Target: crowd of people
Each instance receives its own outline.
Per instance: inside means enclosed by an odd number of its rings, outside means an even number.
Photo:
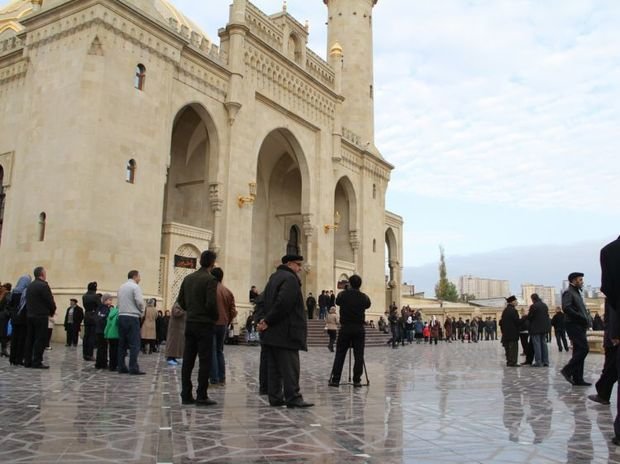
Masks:
[[[225,385],[226,373],[223,347],[229,325],[237,315],[234,296],[223,284],[224,272],[215,266],[216,253],[205,251],[200,258],[200,268],[183,279],[177,301],[170,313],[157,312],[155,300],[144,300],[140,286],[140,273],[136,270],[129,271],[127,280],[118,290],[116,307],[111,294],[97,294],[97,282],[90,282],[82,299],[83,309],[74,298],[65,312],[66,347],[77,346],[82,325],[83,355],[86,361],[95,361],[96,368],[137,375],[144,374],[138,364],[138,352],[156,352],[165,341],[167,362],[174,367],[182,356],[182,404],[211,405],[216,403],[208,395],[208,385]],[[438,340],[474,343],[497,339],[499,324],[508,367],[528,366],[549,367],[548,345],[553,327],[559,351],[568,351],[567,334],[572,346],[571,358],[560,372],[572,386],[591,386],[584,378],[584,363],[589,350],[586,334],[589,328],[604,329],[605,365],[596,386],[597,393],[588,397],[593,401],[608,405],[612,388],[617,379],[620,355],[620,237],[601,250],[602,291],[606,296],[604,318],[591,316],[581,295],[584,273],[574,272],[568,276],[569,288],[562,294],[562,305],[550,318],[549,309],[537,294],[532,294],[529,310],[519,315],[517,298],[511,295],[498,323],[495,318],[454,319],[448,316],[442,324],[435,316],[424,322],[421,313],[406,306],[399,311],[394,303],[378,322],[378,329],[392,335],[389,343],[394,348],[412,342],[438,345]],[[299,275],[304,257],[286,254],[260,294],[254,286],[249,292],[256,309],[246,323],[259,334],[261,349],[259,376],[260,394],[268,396],[270,405],[303,408],[314,406],[304,400],[299,387],[300,368],[299,350],[307,350],[307,320],[313,316],[317,304],[311,294],[304,302]],[[0,329],[1,355],[14,365],[44,369],[43,355],[50,338],[50,319],[56,314],[56,306],[44,267],[36,267],[32,275],[21,276],[14,286],[7,283],[0,286]],[[364,367],[365,312],[371,305],[370,299],[361,291],[362,279],[356,275],[350,278],[346,288],[336,296],[324,290],[319,297],[319,319],[325,319],[330,351],[336,352],[329,383],[331,387],[339,387],[346,352],[352,347],[354,353],[353,384],[359,388]],[[195,397],[191,377],[197,357],[199,361],[198,382]],[[614,443],[620,445],[620,414],[616,418]],[[519,343],[526,360],[518,363]]]

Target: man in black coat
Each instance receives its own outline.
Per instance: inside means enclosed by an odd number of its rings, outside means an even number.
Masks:
[[[518,303],[517,298],[513,295],[506,299],[507,305],[503,312],[499,323],[502,333],[501,342],[505,349],[505,351],[507,366],[512,367],[518,367],[518,348],[520,319],[516,307]]]
[[[315,310],[317,302],[312,293],[308,293],[310,294],[306,300],[306,306],[308,314],[308,319],[313,319],[314,310]]]
[[[604,294],[606,298],[605,303],[605,326],[611,346],[616,353],[616,381],[620,372],[620,325],[620,237],[602,248],[600,254],[601,276],[601,290]],[[614,424],[615,437],[611,440],[615,445],[620,445],[620,402],[617,405],[617,413]],[[607,386],[610,393],[613,385],[610,377]],[[616,399],[620,401],[620,390]],[[605,365],[607,366],[607,348],[606,353]],[[597,393],[599,386],[597,382]],[[602,396],[600,392],[598,396]]]
[[[185,277],[181,285],[177,301],[178,305],[186,311],[185,340],[182,369],[182,390],[181,394],[182,404],[195,404],[199,406],[207,406],[217,404],[208,397],[208,381],[211,368],[213,352],[214,329],[219,316],[217,305],[217,279],[211,273],[217,257],[216,253],[208,250],[202,253],[200,259],[200,269]],[[195,399],[192,391],[193,387],[191,379],[197,355],[199,359],[198,382]]]
[[[532,304],[530,307],[528,316],[529,324],[529,329],[530,339],[532,343],[534,352],[534,360],[532,367],[549,366],[549,362],[548,349],[546,341],[546,336],[549,330],[550,324],[549,311],[547,306],[540,298],[538,294],[535,293],[531,295]]]
[[[27,329],[27,334],[24,361],[24,366],[41,369],[47,369],[50,367],[43,364],[43,353],[47,344],[48,338],[48,318],[55,315],[56,305],[50,288],[46,280],[46,270],[42,267],[38,267],[34,269],[34,281],[28,285],[26,293]]]
[[[271,406],[280,406],[285,405],[289,408],[304,408],[314,405],[304,401],[300,392],[299,381],[300,373],[299,350],[307,351],[307,320],[305,312],[301,283],[297,274],[301,271],[304,257],[297,255],[287,255],[282,258],[282,263],[270,277],[264,291],[265,314],[258,324],[257,329],[262,333],[261,342],[268,359],[268,390],[269,402]]]
[[[84,323],[83,346],[83,359],[89,361],[93,361],[96,359],[93,357],[96,341],[96,316],[98,308],[101,304],[101,300],[99,295],[97,295],[97,282],[90,282],[87,286],[87,292],[82,297],[84,312]]]
[[[338,388],[347,352],[351,346],[354,352],[353,381],[354,387],[362,387],[361,378],[363,373],[364,363],[365,330],[364,326],[365,318],[365,310],[371,306],[371,302],[368,296],[360,291],[362,280],[359,275],[352,275],[349,279],[349,288],[339,293],[336,299],[336,303],[340,308],[340,320],[341,328],[338,335],[337,346],[329,386]]]
[[[64,326],[66,333],[66,346],[77,346],[80,329],[84,316],[83,309],[76,303],[78,303],[77,299],[71,298],[70,301],[70,305],[66,310],[64,322]]]
[[[592,320],[589,312],[586,307],[581,294],[581,290],[583,286],[583,278],[584,274],[579,272],[574,272],[568,275],[568,279],[570,284],[568,289],[562,294],[562,308],[566,318],[566,330],[573,346],[573,354],[571,359],[565,367],[560,371],[567,381],[576,386],[589,386],[592,384],[585,381],[583,375],[585,359],[589,351],[586,333],[588,329],[592,324]]]
[[[556,307],[556,313],[551,320],[551,324],[554,329],[556,339],[558,347],[561,353],[563,349],[568,352],[568,345],[566,337],[565,326],[565,317],[560,307]]]

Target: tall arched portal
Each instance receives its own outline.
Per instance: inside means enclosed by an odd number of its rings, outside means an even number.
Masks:
[[[160,280],[166,283],[159,288],[169,306],[175,301],[177,289],[175,277],[180,275],[179,268],[183,268],[181,275],[198,266],[195,250],[201,251],[208,248],[213,235],[214,213],[209,203],[209,187],[210,179],[215,179],[216,151],[216,137],[212,121],[204,108],[196,103],[182,108],[177,114],[172,127],[170,158],[164,195],[161,262],[162,268]],[[192,255],[178,252],[192,250]]]
[[[286,129],[278,129],[271,132],[264,140],[259,151],[257,169],[257,191],[252,213],[251,284],[260,288],[264,286],[269,276],[280,263],[280,258],[288,252],[296,250],[308,259],[305,237],[300,233],[303,228],[302,191],[309,186],[302,185],[306,177],[305,160],[295,137]],[[300,278],[304,281],[303,270]]]
[[[400,288],[399,276],[400,272],[400,264],[398,261],[399,254],[397,246],[399,245],[395,234],[392,228],[388,228],[385,233],[386,268],[386,308],[395,301],[399,300],[397,293]]]
[[[338,226],[334,231],[334,276],[338,278],[341,274],[350,275],[357,271],[358,260],[357,253],[360,245],[357,227],[357,201],[354,188],[349,178],[345,176],[339,179],[335,187],[334,200],[334,209],[335,215],[339,220]]]

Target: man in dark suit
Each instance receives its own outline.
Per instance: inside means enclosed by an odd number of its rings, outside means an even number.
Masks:
[[[347,352],[352,346],[355,360],[353,368],[353,377],[354,387],[362,387],[361,380],[364,364],[365,330],[364,326],[365,316],[365,310],[371,306],[371,302],[368,296],[360,291],[362,280],[359,275],[352,275],[349,279],[350,287],[338,294],[336,303],[340,308],[340,320],[341,328],[338,335],[336,353],[332,370],[329,386],[338,387]]]
[[[501,342],[505,350],[506,362],[508,367],[518,367],[518,352],[519,330],[520,320],[516,307],[518,303],[517,298],[513,295],[506,299],[507,305],[503,312],[499,323],[502,333]]]
[[[64,326],[66,333],[66,346],[77,346],[80,329],[81,324],[84,318],[84,313],[82,308],[76,303],[78,303],[77,299],[71,298],[70,301],[70,305],[66,310],[64,322]]]
[[[213,350],[214,328],[219,316],[217,304],[217,279],[211,274],[217,255],[208,249],[202,253],[200,259],[200,269],[185,277],[181,285],[177,301],[178,305],[186,311],[185,342],[182,369],[182,389],[181,396],[182,404],[195,404],[199,406],[209,406],[217,403],[208,397],[208,381],[212,362]],[[193,397],[192,374],[197,355],[199,359],[198,382],[196,390],[196,398]]]
[[[280,406],[285,405],[289,408],[306,408],[314,405],[304,401],[300,392],[299,381],[300,373],[299,350],[307,351],[307,320],[300,280],[298,276],[303,264],[303,257],[298,255],[287,255],[282,258],[282,263],[270,277],[264,291],[265,314],[256,327],[262,333],[261,342],[268,359],[268,390],[269,402],[271,406]]]
[[[615,350],[616,367],[615,380],[617,380],[620,372],[620,324],[620,237],[602,248],[600,254],[601,276],[601,290],[604,294],[606,298],[605,303],[605,332],[611,346],[610,357]],[[615,437],[611,440],[615,445],[620,445],[620,403],[617,404],[617,414],[614,423],[614,427]],[[610,393],[613,386],[613,382],[611,376],[607,376],[607,382],[603,382],[603,393],[606,387]],[[597,382],[597,397],[604,396],[599,391]],[[606,347],[606,353],[605,366],[607,366],[608,351]],[[605,367],[601,379],[602,381],[605,371]],[[620,390],[617,399],[620,400]]]
[[[38,267],[34,269],[34,281],[28,285],[26,292],[27,332],[24,366],[40,369],[47,369],[50,367],[43,364],[43,353],[47,344],[48,336],[48,318],[55,315],[56,305],[50,288],[46,280],[46,270],[42,267]]]
[[[579,272],[574,272],[568,275],[569,287],[562,295],[562,308],[566,318],[566,330],[573,346],[573,353],[571,359],[565,367],[560,371],[567,381],[573,385],[578,386],[589,386],[592,384],[585,381],[583,375],[585,359],[589,351],[586,333],[588,329],[592,324],[592,318],[584,303],[581,292],[584,274]]]

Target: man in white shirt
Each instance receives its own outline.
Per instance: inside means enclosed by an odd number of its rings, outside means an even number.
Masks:
[[[118,321],[119,336],[118,347],[118,373],[128,373],[134,375],[144,375],[145,372],[140,371],[137,361],[141,343],[140,334],[140,319],[143,315],[144,311],[144,301],[141,289],[138,285],[141,279],[138,270],[133,270],[128,273],[128,281],[119,288],[118,295],[118,308],[119,312]],[[125,360],[127,348],[129,348],[129,369],[127,368]]]

